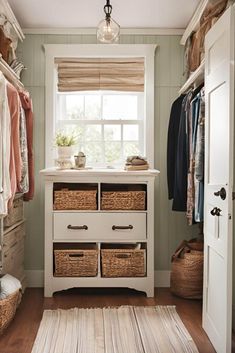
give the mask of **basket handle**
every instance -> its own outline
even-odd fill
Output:
[[[116,254],[115,257],[118,258],[130,258],[131,256],[131,254],[129,253],[119,253],[121,254]]]
[[[184,240],[183,242],[182,240],[182,242],[176,250],[174,254],[172,256],[171,261],[173,262],[174,259],[179,258],[180,258],[182,252],[185,251],[183,252],[188,252],[190,251],[190,247],[188,246],[188,242]]]
[[[112,230],[126,230],[127,229],[132,230],[134,228],[133,225],[123,226],[119,226],[113,225],[112,228]]]
[[[78,254],[69,254],[69,258],[73,261],[77,260],[75,259],[78,258],[84,257],[84,254],[82,253]]]
[[[79,226],[75,226],[69,225],[68,224],[67,229],[74,230],[88,230],[88,226],[87,225]]]

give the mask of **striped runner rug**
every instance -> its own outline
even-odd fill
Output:
[[[123,306],[118,308],[103,308],[85,309],[75,308],[68,310],[45,310],[43,316],[32,351],[32,353],[198,353],[196,346],[177,313],[174,306],[157,306],[145,307]]]

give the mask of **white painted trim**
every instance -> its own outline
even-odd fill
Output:
[[[25,271],[27,279],[27,286],[30,287],[44,287],[44,271],[42,270],[29,270]],[[155,271],[154,274],[154,283],[155,287],[160,287],[158,288],[165,287],[170,287],[170,271]],[[234,313],[234,319],[235,317],[235,311]]]
[[[232,311],[232,329],[235,333],[235,306],[233,306]]]
[[[11,24],[16,34],[21,41],[25,38],[21,28],[18,21],[17,20],[7,0],[0,0],[0,7],[1,13],[3,13],[7,18]]]
[[[194,31],[198,28],[200,21],[200,19],[206,7],[209,2],[209,0],[201,0],[188,25],[184,33],[180,42],[181,45],[185,45],[186,42],[189,37],[193,31]]]
[[[182,94],[187,92],[189,88],[190,88],[194,85],[198,85],[202,83],[204,81],[205,67],[205,60],[203,59],[199,67],[192,73],[188,79],[184,84],[179,91],[179,94]]]
[[[23,30],[24,34],[34,34],[34,35],[38,34],[42,34],[47,35],[45,34],[60,35],[95,35],[96,33],[96,28],[24,28]],[[169,28],[121,28],[121,35],[183,35],[185,29]]]
[[[44,287],[44,271],[42,270],[26,270],[25,272],[27,280],[27,287]]]
[[[157,45],[155,44],[112,44],[108,45],[96,44],[44,44],[46,59],[45,81],[46,83],[46,137],[45,159],[46,167],[50,167],[54,165],[52,150],[52,145],[55,133],[54,120],[53,118],[55,113],[55,69],[56,71],[54,62],[57,57],[122,57],[145,57],[145,115],[147,118],[145,124],[147,142],[145,140],[146,150],[146,155],[148,158],[150,168],[154,168],[154,87],[154,71],[155,67],[154,62],[155,52]]]

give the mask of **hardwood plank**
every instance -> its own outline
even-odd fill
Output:
[[[67,309],[75,307],[84,307],[82,308],[128,305],[144,306],[157,305],[176,305],[176,308],[181,318],[197,345],[200,353],[213,353],[215,352],[207,336],[202,329],[201,324],[201,302],[194,300],[186,300],[173,296],[168,288],[160,288],[155,290],[155,298],[147,298],[143,293],[132,290],[124,289],[73,289],[61,292],[55,294],[53,298],[43,298],[43,289],[33,288],[27,288],[21,304],[18,310],[14,320],[5,333],[0,338],[0,353],[30,353],[35,339],[42,315],[44,309],[55,309],[60,308]]]

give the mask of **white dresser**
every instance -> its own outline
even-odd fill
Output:
[[[154,170],[132,172],[121,170],[100,169],[82,170],[65,170],[63,171],[53,168],[40,171],[45,183],[45,292],[45,297],[51,297],[54,292],[74,287],[127,287],[146,292],[148,297],[154,297],[154,180],[160,171]],[[129,244],[138,243],[146,249],[146,273],[144,277],[122,277],[108,278],[102,276],[100,251],[98,255],[98,272],[96,277],[56,277],[54,274],[54,257],[53,253],[56,246],[60,244],[77,245],[82,243],[95,243],[100,250],[103,244]],[[70,210],[55,210],[53,206],[54,202],[54,192],[60,188],[71,186],[78,189],[82,185],[89,189],[89,185],[97,188],[97,209],[92,211]],[[113,211],[102,210],[101,201],[102,192],[108,188],[117,190],[130,189],[145,190],[146,194],[146,206],[144,210],[139,211],[121,210]]]

